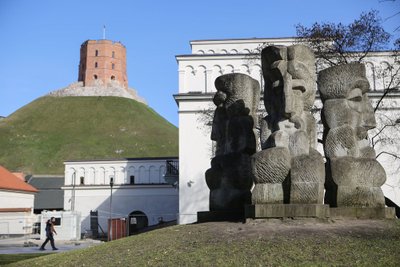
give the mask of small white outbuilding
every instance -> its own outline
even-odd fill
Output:
[[[28,184],[22,179],[12,173],[2,166],[0,166],[0,236],[20,235],[29,234],[32,232],[32,228],[36,217],[33,213],[34,203],[34,198],[38,190],[32,186]]]

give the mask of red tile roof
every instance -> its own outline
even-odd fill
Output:
[[[38,192],[38,190],[32,186],[22,180],[0,165],[0,190],[8,190],[21,191],[34,192]]]
[[[12,172],[12,174],[19,178],[23,181],[25,181],[25,174],[22,172]]]

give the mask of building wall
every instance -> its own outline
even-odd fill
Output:
[[[0,190],[0,208],[2,209],[17,208],[25,208],[32,209],[33,212],[34,202],[34,198],[35,194],[26,192],[27,193],[12,191],[8,191]]]
[[[262,89],[264,85],[262,77],[260,60],[250,53],[265,43],[280,45],[290,45],[295,43],[294,38],[282,38],[280,39],[252,39],[230,40],[209,40],[191,41],[192,54],[175,56],[178,63],[179,93],[174,96],[179,108],[179,160],[180,170],[179,223],[191,223],[197,221],[197,211],[208,211],[208,202],[209,190],[205,183],[205,171],[209,168],[213,150],[210,134],[211,128],[209,124],[212,119],[215,106],[212,102],[213,95],[216,90],[214,84],[215,78],[223,74],[232,73],[243,73],[249,75],[259,81]],[[389,84],[382,74],[387,72],[389,64],[393,64],[390,52],[373,53],[365,59],[368,78],[371,86],[370,98],[374,106],[382,95],[384,85]],[[399,159],[383,153],[378,159],[387,171],[388,178],[386,184],[382,187],[386,196],[400,205],[400,178]],[[374,136],[384,125],[400,118],[400,93],[393,93],[385,98],[377,115],[378,127],[374,131],[370,131],[370,137]],[[378,154],[382,151],[393,151],[400,155],[400,130],[395,127],[387,127],[383,133],[390,138],[376,144],[375,148]],[[315,114],[319,133],[322,134],[322,125],[320,121],[321,100],[317,99],[315,104],[316,110]],[[262,101],[260,101],[260,113],[266,112]],[[323,155],[322,146],[319,144],[318,148]]]
[[[90,229],[90,211],[99,211],[99,223],[103,230],[107,232],[107,221],[111,214],[111,218],[127,218],[129,214],[135,211],[140,211],[146,214],[150,225],[157,224],[162,217],[162,221],[171,221],[177,219],[178,207],[178,189],[166,183],[163,178],[166,170],[166,159],[147,159],[143,160],[90,161],[80,162],[65,162],[64,209],[80,212],[81,216],[82,232]],[[110,185],[110,178],[114,177],[114,183],[112,191]],[[135,175],[135,183],[131,185],[130,176]],[[80,184],[82,176],[84,183]],[[178,160],[176,157],[169,160]],[[110,211],[110,205],[112,201],[112,206]]]
[[[81,45],[80,54],[80,59],[78,81],[83,81],[85,86],[94,86],[100,81],[105,85],[112,81],[117,81],[126,88],[128,88],[128,81],[126,71],[126,49],[121,43],[108,40],[88,40]]]
[[[186,102],[180,102],[179,119],[179,125],[184,126],[179,128],[179,154],[184,158],[180,158],[179,200],[179,223],[188,223],[197,221],[197,211],[204,211],[208,210],[208,196],[207,192],[209,191],[204,178],[204,171],[209,168],[212,155],[212,143],[210,139],[211,127],[202,127],[201,120],[206,119],[202,117],[201,110],[208,109],[210,102],[194,100]]]
[[[111,161],[69,162],[65,162],[65,185],[81,185],[82,178],[83,176],[83,185],[109,185],[110,181],[110,177],[114,177],[114,185],[125,184],[130,184],[132,175],[134,178],[135,184],[162,184],[166,183],[163,177],[166,171],[166,160],[162,159],[158,160],[154,159],[150,160],[134,160],[130,161],[126,160],[118,161]]]
[[[158,223],[160,218],[166,221],[172,221],[177,219],[178,207],[178,190],[170,185],[145,185],[143,186],[114,186],[112,190],[112,206],[110,211],[111,194],[111,190],[110,186],[99,186],[77,187],[64,187],[65,193],[64,203],[66,210],[70,210],[71,206],[71,202],[75,201],[75,211],[80,212],[81,216],[81,229],[82,233],[90,229],[90,211],[98,211],[99,223],[103,230],[107,232],[107,221],[111,214],[111,218],[127,218],[129,214],[135,211],[140,211],[146,214],[150,226]]]
[[[37,216],[30,212],[0,212],[0,236],[25,235],[32,233],[33,224],[37,221]]]
[[[40,234],[40,240],[46,240],[46,222],[53,217],[57,218],[60,223],[55,225],[54,224],[54,228],[57,233],[56,237],[55,235],[56,240],[79,240],[81,237],[81,233],[80,216],[79,212],[61,211],[45,211],[41,213],[40,220],[40,225],[41,229]]]
[[[273,43],[276,45],[282,45],[286,46],[294,44],[294,38],[253,38],[251,39],[240,39],[212,40],[201,40],[191,41],[190,43],[192,50],[192,54],[232,54],[248,54],[255,50],[265,43]]]

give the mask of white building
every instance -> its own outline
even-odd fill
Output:
[[[214,81],[219,75],[230,73],[244,73],[259,81],[262,89],[264,88],[260,61],[251,51],[267,43],[277,45],[291,45],[295,43],[295,38],[271,38],[269,39],[242,39],[220,40],[205,40],[191,41],[192,54],[176,56],[179,76],[179,92],[174,97],[177,103],[179,111],[179,161],[180,169],[179,192],[179,224],[190,223],[197,221],[197,211],[209,211],[209,190],[205,181],[205,172],[210,166],[210,162],[213,155],[213,146],[210,136],[211,127],[209,123],[212,119],[209,111],[215,109],[212,99],[215,90]],[[370,54],[365,60],[371,87],[370,98],[374,106],[383,94],[383,90],[388,83],[387,76],[380,75],[389,71],[387,67],[394,63],[389,52],[376,52]],[[382,187],[386,196],[400,206],[400,160],[387,153],[383,153],[377,158],[387,171],[387,183]],[[377,114],[378,127],[375,132],[371,131],[370,137],[372,137],[382,129],[383,125],[394,124],[400,116],[400,92],[396,91],[385,97]],[[400,130],[394,131],[397,126],[387,127],[374,139],[382,140],[376,143],[375,148],[378,154],[383,151],[389,152],[400,156]],[[318,98],[315,104],[317,108],[321,108],[321,103]],[[260,101],[260,111],[264,110],[263,101]],[[319,111],[316,119],[319,121]],[[323,125],[319,124],[319,131]]]
[[[139,224],[138,219],[144,226],[157,224],[161,221],[166,222],[176,220],[178,211],[178,191],[177,186],[166,182],[168,177],[177,179],[178,165],[178,158],[170,157],[166,158],[131,158],[116,160],[104,160],[70,161],[65,162],[65,184],[63,188],[64,192],[64,209],[81,213],[81,229],[83,233],[90,230],[90,211],[98,211],[98,221],[101,228],[107,233],[107,222],[109,218],[127,218],[131,224]],[[130,230],[135,229],[134,225],[130,226]],[[112,181],[112,188],[109,182]]]
[[[37,217],[33,214],[34,200],[35,195],[38,191],[38,190],[10,172],[0,165],[0,236],[4,234],[6,236],[13,235],[31,234],[33,225]]]
[[[57,231],[56,240],[79,240],[81,237],[81,223],[80,216],[79,212],[63,211],[43,211],[40,216],[41,220],[40,229],[40,239],[44,240],[47,238],[46,233],[46,225],[47,221],[53,217],[55,218],[54,229]]]

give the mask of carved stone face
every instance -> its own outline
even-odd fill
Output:
[[[376,122],[372,106],[367,95],[369,88],[369,84],[365,74],[365,68],[362,64],[356,63],[351,64],[336,66],[320,72],[319,87],[324,104],[324,113],[326,124],[331,129],[347,125],[354,129],[358,138],[363,140],[367,135],[367,131],[376,127]]]
[[[369,84],[366,78],[365,67],[359,63],[353,63],[331,67],[319,72],[318,81],[319,89],[323,103],[323,120],[325,129],[324,140],[324,149],[326,158],[329,162],[327,176],[325,202],[332,206],[375,207],[385,207],[385,200],[381,188],[386,178],[385,171],[376,159],[375,152],[366,139],[368,130],[374,128],[376,124],[374,113],[367,95]]]
[[[315,60],[313,52],[307,47],[302,45],[294,45],[289,47],[273,46],[265,48],[262,52],[262,57],[263,73],[266,86],[264,96],[264,102],[267,112],[272,116],[282,118],[290,118],[294,116],[299,115],[305,110],[310,110],[315,100]]]
[[[315,62],[315,58],[313,53],[308,47],[301,45],[294,45],[289,47],[288,48],[288,72],[292,77],[292,90],[296,91],[297,90],[301,92],[299,95],[303,103],[303,110],[310,110],[314,103],[316,90],[315,85],[316,77]]]

